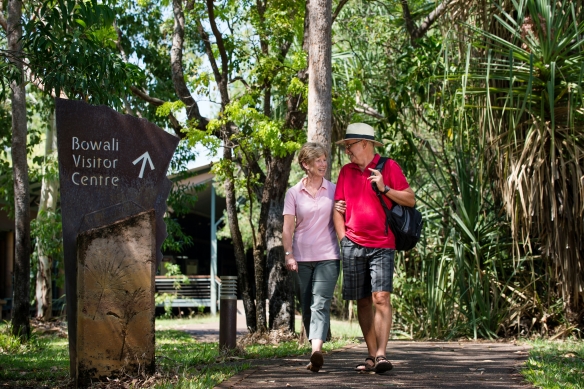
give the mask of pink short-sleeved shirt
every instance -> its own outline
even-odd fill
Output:
[[[377,153],[371,162],[363,172],[356,163],[349,163],[343,166],[340,172],[336,187],[334,200],[346,200],[345,218],[346,236],[352,241],[362,246],[372,248],[390,248],[395,249],[395,238],[390,228],[385,234],[385,214],[380,202],[368,179],[372,173],[367,168],[375,169],[380,157]],[[407,189],[409,185],[398,163],[388,158],[382,172],[384,183],[392,189],[399,191]],[[382,197],[391,210],[392,204],[391,200],[386,196]]]
[[[295,229],[293,237],[292,248],[294,257],[298,262],[332,260],[340,259],[339,247],[332,217],[334,202],[335,185],[325,179],[315,197],[311,196],[307,190],[302,180],[286,192],[283,215],[292,215],[296,217]]]

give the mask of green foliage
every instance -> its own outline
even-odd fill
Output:
[[[11,325],[9,322],[5,322],[0,325],[0,355],[3,354],[12,355],[22,353],[39,351],[42,346],[42,343],[38,337],[34,336],[25,341],[22,337],[16,336],[13,335]]]
[[[567,388],[574,389],[584,387],[584,377],[581,372],[584,371],[584,345],[581,340],[551,341],[535,340],[528,343],[533,347],[530,353],[529,358],[521,372],[525,379],[537,387],[549,389],[562,389]]]
[[[401,13],[401,8],[395,8],[396,4],[386,4],[367,2],[358,2],[346,5],[334,25],[335,43],[333,50],[333,104],[335,121],[333,137],[342,138],[347,124],[360,121],[368,123],[378,130],[377,138],[383,140],[385,146],[379,153],[389,155],[399,163],[407,177],[411,180],[417,172],[418,164],[416,149],[409,140],[418,136],[423,131],[433,131],[431,118],[426,119],[428,103],[431,91],[427,79],[443,66],[440,55],[443,36],[430,34],[420,41],[416,47],[411,47],[409,36],[393,26]]]
[[[386,146],[383,152],[399,162],[414,189],[425,220],[424,241],[414,250],[396,257],[393,303],[396,309],[395,330],[413,338],[492,337],[514,334],[524,336],[534,333],[549,334],[555,326],[568,324],[557,289],[549,288],[551,269],[542,258],[530,234],[536,217],[549,224],[538,232],[555,245],[558,261],[565,261],[563,247],[576,248],[581,234],[581,202],[575,202],[582,191],[581,137],[582,75],[582,21],[573,2],[512,1],[511,9],[499,10],[494,17],[504,28],[483,31],[475,17],[466,20],[469,30],[457,35],[449,20],[439,19],[437,26],[412,46],[406,33],[398,4],[360,2],[347,4],[336,22],[333,55],[334,100],[336,135],[342,137],[343,125],[351,121],[365,121],[377,128]],[[549,207],[552,197],[558,198],[555,206],[542,212],[542,205],[532,206],[520,224],[514,222],[532,201],[540,199]],[[430,3],[410,3],[412,14],[419,20],[430,11]],[[562,220],[562,226],[552,227],[549,216],[567,214]],[[575,253],[570,260],[570,268],[577,269],[578,257]],[[531,15],[534,25],[528,22],[526,15]]]
[[[0,48],[0,102],[8,98],[10,91],[9,84],[12,82],[20,82],[22,75],[20,69],[15,64],[15,62],[20,61],[20,58],[15,58],[14,54],[11,51]],[[7,47],[7,42],[6,31],[2,28],[0,30],[0,47]]]
[[[31,236],[35,243],[37,250],[32,250],[31,259],[33,265],[31,269],[32,273],[36,274],[37,269],[39,249],[45,255],[49,257],[61,267],[63,266],[63,244],[61,216],[60,209],[55,212],[47,210],[39,212],[36,218],[31,221]],[[53,279],[57,281],[57,285],[62,287],[64,283],[64,276],[59,272],[52,274]]]
[[[190,284],[189,276],[183,275],[178,264],[175,264],[168,262],[163,263],[165,270],[165,276],[174,277],[173,282],[174,294],[170,293],[155,293],[155,305],[163,304],[165,313],[164,312],[163,318],[171,318],[172,314],[172,303],[177,297],[178,292],[183,284]]]
[[[94,104],[110,104],[121,107],[120,90],[127,86],[138,83],[142,77],[142,72],[137,66],[124,62],[117,53],[115,42],[117,35],[113,27],[114,13],[108,3],[99,3],[95,0],[85,1],[57,1],[56,0],[30,3],[32,17],[24,24],[25,36],[23,47],[35,76],[40,79],[46,92],[54,92],[58,97],[62,91],[70,98],[82,99]]]
[[[160,106],[156,109],[156,115],[161,117],[165,117],[172,113],[174,114],[185,108],[184,102],[180,101],[176,101],[174,102],[166,102]]]
[[[11,82],[18,82],[22,79],[22,75],[20,70],[10,61],[10,56],[8,51],[0,49],[0,102],[8,97],[10,90],[9,86]]]
[[[582,132],[584,121],[584,95],[581,88],[584,72],[583,37],[584,21],[577,17],[576,4],[572,2],[555,2],[544,0],[514,1],[512,10],[502,9],[495,15],[498,25],[497,35],[470,25],[468,30],[475,34],[463,58],[465,63],[453,77],[461,81],[458,93],[461,104],[458,109],[480,122],[478,138],[489,141],[486,161],[493,168],[492,178],[510,221],[515,253],[531,253],[536,262],[530,265],[537,269],[530,278],[536,290],[531,293],[539,300],[538,283],[554,286],[546,289],[549,301],[556,301],[556,296],[562,295],[565,303],[571,305],[571,309],[582,310],[578,291],[584,286],[581,272],[574,273],[581,261],[581,250],[576,242],[580,242],[584,229],[584,223],[579,215],[583,212],[584,204],[581,200],[584,184],[581,179],[584,166],[579,156],[584,150]],[[541,305],[533,301],[533,311],[552,309],[551,302]],[[547,324],[540,321],[541,313],[533,316],[534,323],[547,331]]]
[[[0,369],[0,383],[21,386],[38,387],[50,385],[55,386],[59,381],[68,381],[69,365],[69,359],[66,339],[55,337],[42,337],[33,331],[31,337],[26,343],[22,343],[18,338],[14,337],[11,333],[9,324],[0,324],[0,365],[4,368]]]
[[[14,189],[11,148],[12,146],[12,119],[9,105],[6,101],[5,103],[0,103],[0,208],[7,212],[9,217],[14,217]],[[34,184],[39,178],[39,173],[42,166],[42,159],[32,157],[35,148],[41,143],[44,126],[38,122],[42,120],[43,115],[42,110],[43,102],[38,102],[34,104],[27,103],[27,115],[32,123],[28,125],[27,144],[27,155],[30,162],[28,167],[29,171],[29,181]]]
[[[204,190],[204,185],[200,185],[182,184],[181,181],[193,176],[187,169],[188,162],[195,158],[196,154],[189,148],[187,142],[181,141],[171,161],[169,168],[169,173],[173,182],[173,186],[167,200],[168,207],[171,211],[165,215],[165,222],[168,235],[163,244],[162,250],[179,253],[185,248],[193,244],[193,238],[184,233],[178,221],[179,218],[189,212],[197,201],[197,192]]]

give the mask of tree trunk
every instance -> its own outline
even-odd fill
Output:
[[[257,332],[256,307],[251,291],[251,278],[247,271],[247,264],[244,246],[238,221],[237,214],[237,202],[235,194],[235,189],[232,174],[225,181],[226,205],[229,226],[234,249],[238,276],[238,284],[239,288],[242,293],[244,307],[246,318],[246,324],[250,333]],[[224,147],[224,159],[232,162],[232,152],[230,147]]]
[[[48,213],[53,214],[56,209],[58,190],[58,180],[48,174],[46,165],[53,155],[56,149],[56,127],[55,116],[54,111],[50,118],[50,125],[46,131],[45,148],[45,161],[44,172],[41,185],[41,189],[39,209],[37,217],[41,218]],[[37,318],[43,320],[49,320],[52,316],[52,271],[53,259],[51,255],[44,252],[42,242],[37,243],[38,263],[38,267],[36,279],[36,284]]]
[[[327,151],[331,149],[332,103],[332,93],[331,52],[332,40],[331,36],[332,8],[332,0],[311,0],[308,4],[309,21],[308,68],[309,75],[308,102],[308,136],[308,141],[322,143]],[[329,152],[327,158],[328,164],[326,176],[330,181],[331,171],[331,153]]]
[[[284,249],[282,245],[283,214],[284,200],[294,154],[290,154],[282,158],[273,158],[269,171],[273,177],[272,182],[274,183],[271,189],[270,208],[267,223],[266,240],[267,258],[269,274],[268,286],[269,308],[269,329],[283,329],[294,331],[294,290],[293,275],[287,271],[284,261]]]
[[[270,204],[270,211],[267,220],[267,231],[269,274],[268,284],[270,303],[270,329],[288,325],[290,330],[294,331],[294,289],[290,283],[290,277],[284,265],[284,253],[281,241],[281,235],[283,224],[283,204],[294,154],[281,158],[266,159],[268,165],[267,172],[266,185],[276,179],[271,190],[274,191],[273,200]],[[303,128],[307,113],[300,109],[303,102],[302,95],[288,95],[287,109],[284,128],[299,131]],[[300,71],[297,76],[301,81],[305,82],[307,77],[307,71]]]
[[[29,312],[30,308],[29,294],[30,290],[30,211],[29,188],[27,158],[27,128],[26,99],[23,64],[19,60],[22,56],[21,38],[22,34],[21,20],[23,3],[19,0],[9,0],[8,4],[7,33],[8,47],[17,59],[10,59],[21,72],[22,78],[17,82],[11,82],[12,120],[12,129],[13,133],[11,149],[13,168],[15,209],[15,260],[14,283],[12,330],[14,335],[28,338],[30,334]]]
[[[255,235],[253,251],[256,292],[256,302],[257,330],[264,333],[267,329],[266,300],[267,300],[266,289],[266,257],[265,253],[266,249],[266,235],[270,201],[269,200],[271,184],[270,174],[267,175],[262,192],[260,207],[260,214],[258,222],[258,227]]]

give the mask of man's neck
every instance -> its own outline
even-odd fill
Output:
[[[372,162],[375,156],[375,152],[374,154],[366,156],[364,160],[365,162],[362,164],[357,163],[361,171],[364,171],[368,165]]]

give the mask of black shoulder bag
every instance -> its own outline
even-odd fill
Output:
[[[383,194],[378,189],[376,184],[372,183],[372,187],[380,201],[386,215],[385,232],[388,233],[390,227],[395,237],[396,250],[401,251],[407,251],[413,248],[420,239],[423,223],[422,214],[414,207],[409,207],[400,205],[392,201],[393,206],[390,210],[382,198]],[[388,158],[381,157],[375,169],[382,173],[384,165]]]

